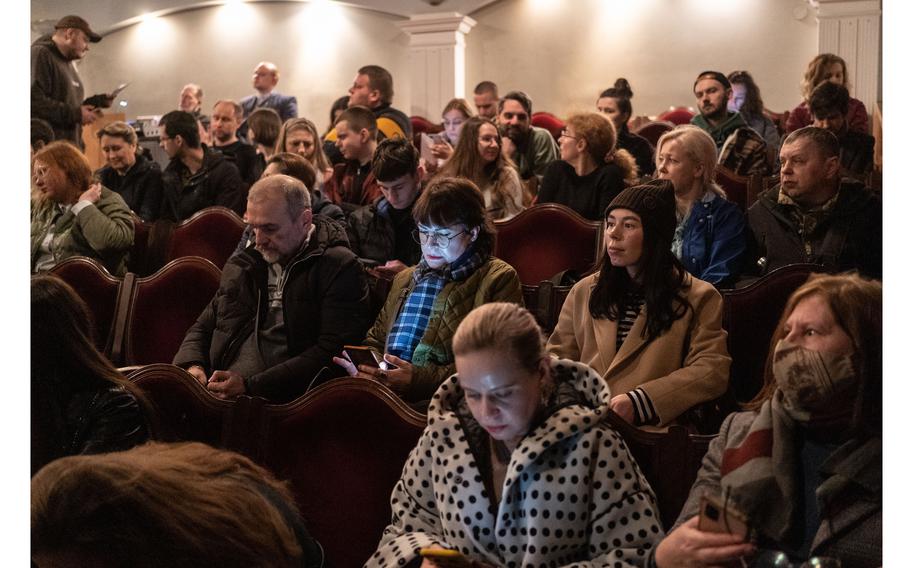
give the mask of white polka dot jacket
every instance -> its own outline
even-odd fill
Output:
[[[511,454],[498,504],[494,502],[489,437],[469,413],[456,374],[444,382],[434,394],[428,413],[428,425],[408,459],[391,496],[392,521],[383,534],[378,550],[367,562],[366,567],[420,566],[419,548],[435,545],[458,550],[469,558],[495,567],[642,566],[647,553],[663,535],[654,494],[620,436],[604,422],[610,395],[609,387],[595,371],[583,364],[555,358],[553,368],[557,388],[542,416]]]

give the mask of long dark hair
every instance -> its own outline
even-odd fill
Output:
[[[133,394],[145,412],[148,422],[150,416],[149,407],[141,391],[126,379],[95,347],[93,320],[86,304],[67,283],[53,275],[34,276],[31,281],[31,403],[33,449],[33,464],[54,459],[62,453],[66,409],[71,399],[79,393],[119,386]]]
[[[728,79],[731,84],[742,84],[745,88],[745,98],[739,112],[745,116],[750,117],[758,117],[762,116],[764,110],[763,99],[762,101],[760,90],[753,78],[747,71],[738,70],[728,74]]]
[[[646,325],[642,332],[642,339],[653,340],[670,328],[675,320],[682,318],[692,306],[681,291],[692,283],[686,283],[687,273],[681,263],[671,251],[671,245],[654,226],[650,215],[641,216],[644,237],[638,282],[633,281],[625,267],[613,267],[608,254],[603,254],[598,277],[589,301],[589,309],[593,318],[606,318],[612,321],[618,321],[625,311],[629,293],[638,292],[644,297],[646,316]]]

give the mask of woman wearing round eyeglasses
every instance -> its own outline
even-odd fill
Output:
[[[344,357],[333,358],[351,375],[378,379],[407,400],[417,403],[428,400],[439,384],[454,372],[453,335],[461,320],[476,306],[495,301],[522,303],[522,293],[517,273],[510,265],[492,256],[493,228],[486,211],[483,198],[477,187],[467,179],[443,177],[435,180],[426,188],[414,205],[413,214],[418,228],[414,236],[421,245],[422,257],[418,265],[405,269],[396,276],[384,306],[366,338],[365,345],[384,354],[384,360],[396,368],[386,370],[362,365],[356,367]]]

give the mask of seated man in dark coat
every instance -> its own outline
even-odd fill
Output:
[[[264,167],[254,146],[243,141],[238,136],[238,129],[241,123],[242,110],[239,104],[232,100],[220,100],[214,104],[211,122],[211,129],[212,149],[222,154],[237,167],[244,181],[250,186],[261,176]]]
[[[842,174],[852,177],[860,181],[865,181],[873,166],[873,161],[875,138],[868,134],[849,129],[846,118],[848,111],[850,98],[848,90],[842,85],[824,81],[812,91],[808,103],[814,126],[826,129],[836,136],[840,144],[840,165]]]
[[[256,243],[230,259],[224,269],[219,290],[187,334],[174,360],[174,364],[185,368],[202,384],[221,398],[232,398],[244,394],[263,397],[275,402],[288,402],[305,393],[309,386],[339,373],[330,360],[348,344],[360,344],[371,321],[368,310],[367,287],[363,268],[349,249],[342,226],[324,217],[312,215],[309,193],[301,181],[279,173],[260,180],[250,189],[245,219],[253,229]]]
[[[177,221],[185,219],[201,209],[215,205],[225,206],[242,215],[246,204],[246,193],[248,186],[242,179],[238,169],[223,156],[201,143],[197,123],[192,114],[184,111],[171,111],[160,119],[160,145],[171,160],[163,173],[164,191],[161,218]]]
[[[826,129],[810,126],[793,131],[783,142],[780,152],[781,167],[780,184],[762,193],[748,211],[748,222],[750,231],[751,267],[760,274],[792,263],[816,263],[836,272],[856,269],[865,276],[880,279],[882,274],[882,212],[881,201],[857,181],[841,176],[838,139]]]

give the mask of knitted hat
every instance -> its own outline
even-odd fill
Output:
[[[635,186],[625,189],[614,198],[606,209],[605,217],[613,210],[619,208],[628,209],[639,215],[646,230],[652,230],[667,243],[671,242],[676,228],[676,205],[674,187],[670,180],[656,179],[644,184]]]

